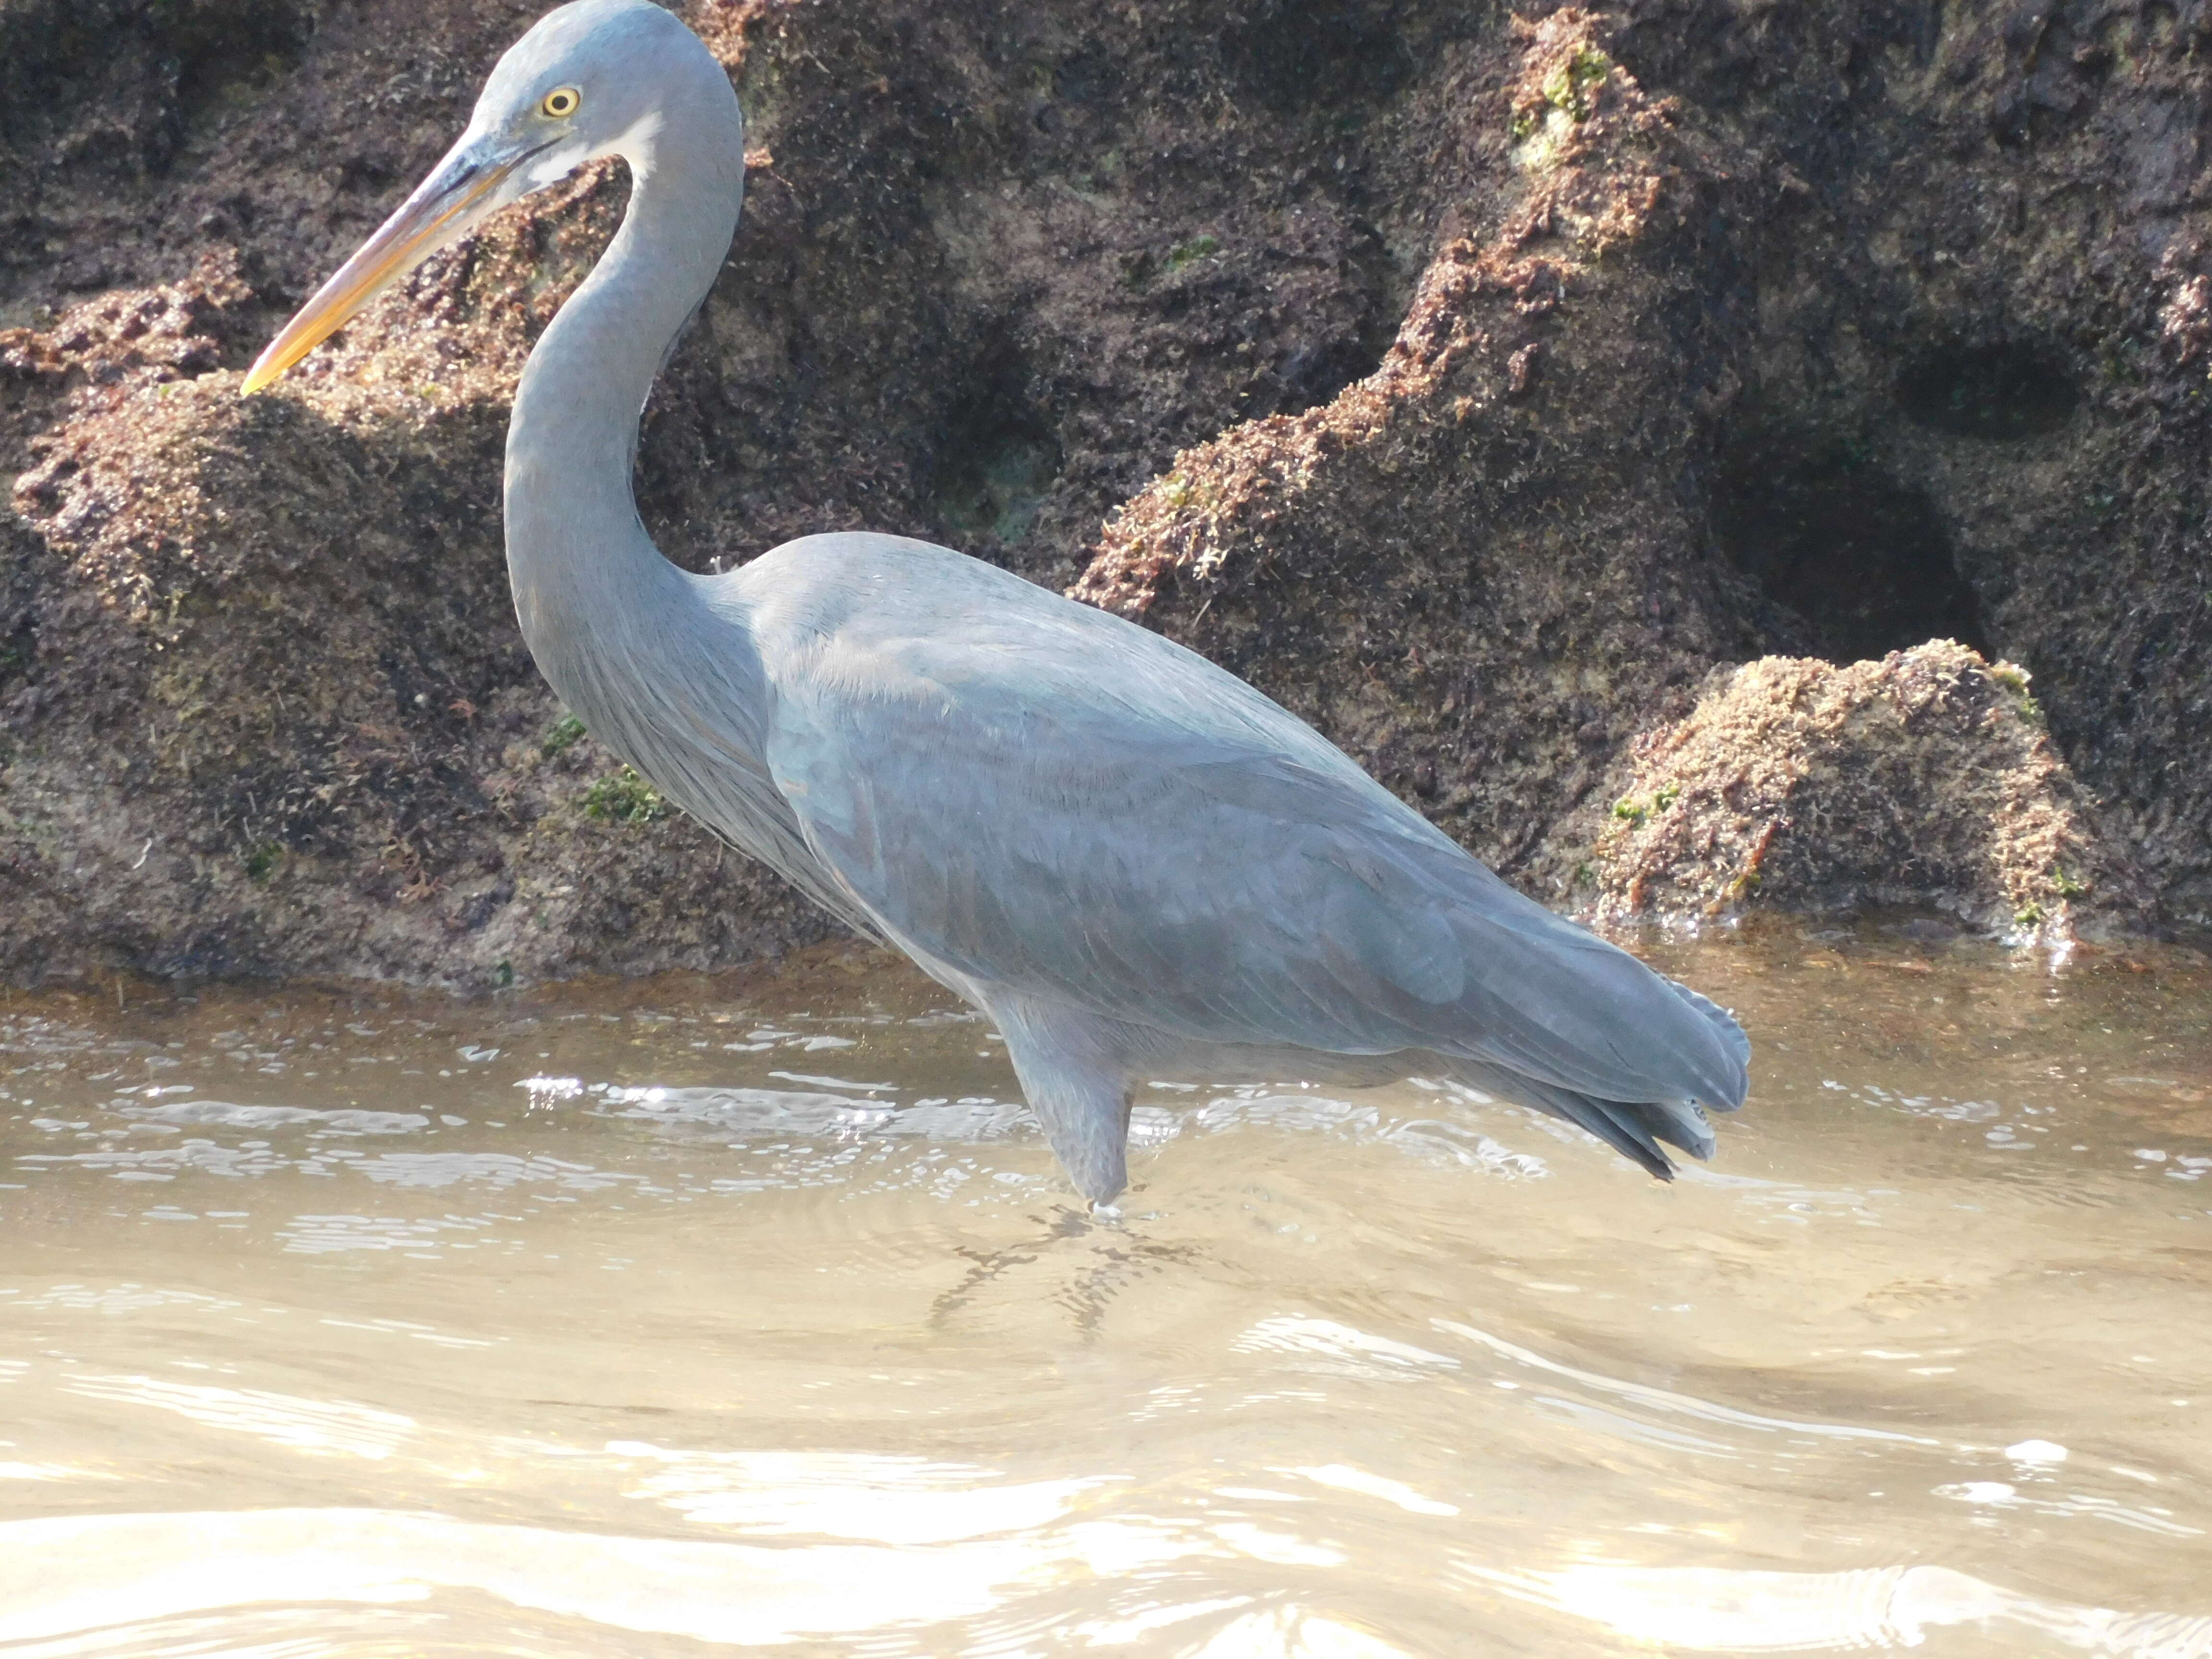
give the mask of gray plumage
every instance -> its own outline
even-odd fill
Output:
[[[394,276],[501,205],[603,154],[625,156],[635,182],[621,232],[532,351],[516,397],[506,460],[507,544],[519,618],[538,665],[573,712],[667,796],[860,931],[899,950],[998,1024],[1028,1101],[1079,1189],[1102,1202],[1123,1189],[1129,1093],[1151,1076],[1373,1083],[1409,1075],[1450,1077],[1575,1121],[1657,1176],[1670,1173],[1661,1140],[1705,1158],[1714,1145],[1699,1105],[1732,1110],[1745,1096],[1748,1042],[1727,1013],[1510,888],[1309,727],[1246,684],[1163,637],[944,548],[864,532],[804,537],[719,576],[689,575],[662,558],[638,521],[630,487],[639,411],[669,344],[713,282],[735,230],[744,169],[743,119],[722,67],[675,17],[643,0],[579,0],[549,15],[501,60],[463,138],[416,194],[278,337],[247,382],[264,385]]]

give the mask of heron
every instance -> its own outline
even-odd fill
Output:
[[[264,389],[398,279],[507,205],[608,156],[626,163],[631,188],[620,229],[531,351],[514,394],[504,465],[505,546],[520,628],[544,679],[588,729],[674,803],[864,936],[902,953],[996,1024],[1028,1107],[1076,1190],[1098,1206],[1125,1191],[1133,1094],[1152,1079],[1368,1085],[1412,1077],[1452,1081],[1575,1123],[1659,1178],[1674,1174],[1662,1142],[1705,1159],[1715,1150],[1706,1109],[1735,1110],[1745,1097],[1750,1043],[1729,1012],[1514,889],[1301,720],[1235,676],[1159,634],[946,548],[896,535],[849,532],[802,536],[715,574],[691,574],[662,556],[638,518],[632,483],[641,408],[668,352],[723,267],[737,228],[745,164],[744,119],[725,67],[678,16],[647,0],[573,0],[545,15],[498,60],[462,134],[422,182],[277,334],[243,379],[243,395]]]

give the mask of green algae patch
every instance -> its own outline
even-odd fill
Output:
[[[654,823],[668,817],[672,810],[664,797],[635,769],[626,765],[618,771],[599,779],[585,791],[580,802],[586,815],[599,822],[642,824]]]

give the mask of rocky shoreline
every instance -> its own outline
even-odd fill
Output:
[[[2212,301],[2203,139],[2211,18],[2154,7],[1640,3],[1611,13],[1393,4],[701,3],[684,13],[732,67],[754,126],[747,216],[728,267],[647,410],[641,503],[670,556],[696,569],[810,530],[867,526],[939,538],[1158,628],[1253,679],[1528,891],[1607,922],[1923,906],[2017,941],[2201,930],[2212,902],[2212,556],[2204,526]],[[563,715],[526,660],[507,597],[496,512],[504,408],[524,354],[620,215],[619,170],[580,178],[425,270],[269,396],[240,401],[238,370],[458,131],[483,71],[537,8],[483,0],[198,0],[167,9],[11,0],[0,8],[0,471],[14,479],[0,522],[0,975],[348,974],[478,988],[581,972],[726,968],[825,937],[830,924],[659,800]]]

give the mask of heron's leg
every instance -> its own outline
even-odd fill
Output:
[[[1131,1101],[1121,1030],[1117,1024],[1067,1007],[1026,998],[994,1001],[988,1010],[1000,1029],[1028,1104],[1045,1132],[1048,1143],[1078,1190],[1095,1205],[1109,1202],[1127,1187],[1127,1140]]]
[[[1127,1188],[1127,1135],[1131,1105],[1127,1091],[1117,1083],[1106,1088],[1069,1089],[1063,1083],[1036,1084],[1024,1079],[1024,1093],[1053,1149],[1077,1189],[1094,1204],[1108,1204]]]

